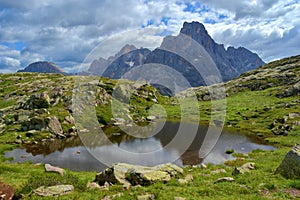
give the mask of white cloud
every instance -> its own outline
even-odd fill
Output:
[[[159,46],[162,37],[156,35],[168,29],[167,33],[177,34],[180,30],[184,21],[198,21],[204,23],[208,31],[217,42],[235,46],[243,46],[258,53],[266,61],[297,54],[300,43],[299,33],[300,23],[300,8],[298,0],[267,0],[235,1],[231,0],[225,1],[214,0],[208,1],[201,1],[202,5],[193,11],[184,10],[187,2],[196,5],[196,1],[190,0],[157,0],[153,1],[131,0],[124,2],[117,0],[104,1],[92,0],[83,1],[67,0],[63,1],[55,0],[31,0],[19,2],[8,0],[2,0],[0,4],[0,41],[7,42],[15,42],[20,41],[26,44],[24,49],[9,49],[3,50],[0,42],[0,54],[2,67],[5,58],[11,58],[19,61],[21,67],[25,67],[33,61],[42,60],[47,60],[55,62],[67,70],[72,71],[72,65],[78,67],[91,50],[109,37],[118,37],[118,41],[114,42],[106,53],[114,52],[121,48],[123,43],[128,43],[132,40],[136,42],[136,46],[151,47]],[[15,71],[16,65],[7,66],[6,71]],[[152,31],[139,29],[148,24]],[[138,30],[132,35],[125,34],[131,30]],[[167,21],[161,21],[164,16]]]

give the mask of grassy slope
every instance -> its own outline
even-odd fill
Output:
[[[185,168],[185,174],[192,174],[195,180],[184,187],[175,180],[165,184],[159,183],[143,188],[133,188],[127,191],[118,186],[114,186],[108,191],[87,190],[84,185],[89,181],[93,181],[95,174],[94,172],[67,172],[68,176],[63,178],[53,174],[49,179],[49,175],[45,174],[42,166],[34,165],[29,163],[17,164],[9,164],[2,156],[0,159],[0,180],[8,183],[14,186],[17,190],[26,193],[31,189],[36,187],[37,182],[45,181],[45,184],[54,184],[48,180],[53,180],[57,183],[67,183],[74,184],[76,189],[74,193],[60,198],[63,199],[100,199],[105,196],[116,194],[121,192],[125,195],[118,199],[136,199],[136,195],[150,193],[155,194],[157,199],[173,199],[173,197],[183,197],[189,199],[289,199],[293,197],[284,190],[295,188],[300,189],[300,180],[287,180],[279,175],[274,175],[273,172],[279,165],[285,155],[295,143],[300,142],[300,130],[299,125],[294,127],[287,136],[274,136],[269,126],[274,120],[282,118],[290,113],[299,112],[300,108],[298,100],[300,96],[294,96],[282,98],[275,97],[279,94],[290,88],[294,83],[292,80],[299,78],[299,57],[283,60],[273,63],[254,72],[250,72],[237,79],[225,84],[229,96],[227,99],[227,111],[225,127],[230,129],[237,130],[243,133],[255,135],[262,138],[279,147],[277,151],[256,151],[249,153],[249,157],[237,155],[237,160],[228,162],[226,166],[215,166],[209,165],[208,169],[192,168]],[[225,183],[213,184],[218,177],[230,176],[234,166],[239,166],[243,163],[253,161],[257,164],[257,169],[248,174],[237,176],[235,183]],[[291,83],[285,83],[281,76],[267,77],[262,75],[268,70],[277,70],[278,66],[289,66],[292,64],[297,64],[291,68],[296,77],[289,78]],[[16,126],[9,126],[8,130],[0,135],[1,153],[17,146],[16,144],[6,144],[7,141],[13,141],[18,134],[24,134],[21,132],[16,133]],[[1,82],[1,98],[16,91],[22,93],[11,79],[12,75],[1,75],[1,80],[6,80]],[[170,101],[159,96],[159,102],[166,108],[170,120],[180,120],[180,110],[177,105],[171,106]],[[202,123],[207,123],[210,118],[210,102],[199,101]],[[148,107],[153,104],[140,98],[136,98],[133,104],[141,103],[137,105],[142,111],[144,107]],[[15,100],[11,99],[4,101],[1,99],[0,108],[6,108],[15,104]],[[51,114],[64,110],[61,105],[49,109]],[[224,168],[227,172],[224,174],[213,174],[212,171],[219,168]],[[45,76],[56,82],[62,78],[56,75],[40,75]],[[106,123],[111,118],[109,113],[102,112],[102,117]],[[296,121],[300,121],[299,117],[294,119],[289,119],[287,123],[292,124]],[[33,78],[33,74],[26,74],[24,77],[28,76],[28,81]],[[249,80],[244,77],[256,76],[255,79]],[[204,92],[200,89],[194,89],[199,93]],[[103,111],[107,110],[100,106],[99,110]],[[31,199],[39,199],[38,197],[32,196]],[[271,82],[272,86],[264,86]]]

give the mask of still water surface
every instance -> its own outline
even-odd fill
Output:
[[[107,166],[98,161],[93,155],[101,156],[102,155],[108,155],[112,157],[112,163],[119,162],[123,162],[135,164],[151,166],[167,162],[172,158],[178,158],[174,163],[181,166],[186,165],[193,165],[203,163],[223,164],[225,160],[233,159],[232,155],[225,154],[225,150],[232,149],[236,152],[241,153],[246,153],[256,149],[269,150],[274,150],[275,148],[265,144],[255,139],[240,134],[227,131],[223,131],[217,143],[207,156],[203,158],[199,158],[199,150],[208,127],[199,126],[197,134],[189,148],[180,156],[181,147],[180,145],[170,148],[164,148],[174,137],[177,133],[179,124],[175,123],[167,122],[163,127],[161,131],[155,135],[147,138],[137,138],[131,137],[123,133],[111,134],[108,137],[111,143],[95,145],[83,145],[79,137],[69,138],[62,140],[47,141],[35,145],[25,146],[6,153],[5,156],[13,158],[13,162],[23,162],[30,161],[34,163],[47,163],[76,171],[103,171]],[[131,152],[140,153],[139,156],[129,157],[115,153],[116,148]],[[156,149],[163,149],[152,156],[142,154],[145,152],[153,151]],[[183,138],[181,138],[182,143],[189,139],[189,127]],[[197,126],[196,125],[186,124],[187,127]]]

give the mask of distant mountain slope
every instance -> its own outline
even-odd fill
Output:
[[[162,49],[165,47],[175,50],[182,47],[182,44],[178,44],[174,41],[182,34],[189,36],[195,41],[203,46],[204,48],[211,57],[219,70],[223,80],[227,81],[237,77],[244,72],[254,69],[265,64],[259,56],[245,48],[241,47],[237,48],[231,47],[225,50],[224,45],[218,44],[210,37],[203,24],[196,22],[189,23],[185,22],[178,36],[169,36],[165,37],[161,46],[153,51],[144,48],[138,49],[130,45],[125,46],[115,57],[111,57],[107,60],[100,58],[99,60],[95,60],[91,65],[88,71],[95,75],[102,75],[109,78],[118,79],[133,67],[143,64],[157,63],[169,66],[176,70],[180,73],[184,75],[189,82],[191,86],[198,86],[205,85],[203,79],[191,64],[178,55]],[[189,48],[188,44],[184,44],[185,48]],[[129,51],[124,51],[125,48]]]
[[[210,87],[226,87],[227,96],[231,96],[237,93],[245,91],[260,91],[272,88],[273,90],[271,94],[279,98],[283,98],[293,96],[300,96],[300,55],[286,58],[269,63],[257,69],[247,72],[243,74],[239,77],[235,79],[229,81],[224,84],[220,85],[218,84]],[[207,98],[210,94],[209,91],[210,91],[209,87],[195,87],[185,91],[177,96],[186,97],[191,89],[197,94],[199,100],[211,100]]]
[[[22,70],[17,71],[20,72],[32,72],[47,73],[51,73],[66,74],[63,70],[54,63],[52,62],[43,61],[39,61],[39,62],[32,63],[24,69]]]

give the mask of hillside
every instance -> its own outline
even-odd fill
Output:
[[[77,91],[75,86],[82,78],[55,74],[24,73],[6,74],[1,74],[0,85],[0,182],[4,182],[13,186],[18,193],[26,194],[22,199],[42,199],[29,193],[42,183],[46,185],[61,184],[72,184],[76,187],[74,192],[60,198],[63,199],[101,199],[105,197],[122,193],[123,197],[118,197],[114,199],[136,199],[139,194],[154,194],[157,199],[175,199],[175,197],[183,197],[188,200],[196,197],[207,199],[291,199],[299,197],[299,179],[286,179],[274,172],[292,146],[300,142],[300,103],[299,99],[300,91],[299,83],[300,79],[300,56],[295,56],[270,63],[255,70],[242,74],[240,77],[220,85],[193,88],[189,89],[195,92],[198,99],[201,119],[200,123],[208,124],[211,118],[211,114],[218,111],[211,107],[212,102],[217,104],[222,101],[214,98],[211,103],[209,91],[212,87],[216,88],[224,86],[226,90],[226,120],[223,128],[254,137],[258,140],[277,146],[277,150],[268,151],[256,150],[247,154],[233,154],[237,159],[218,166],[208,165],[206,169],[198,166],[184,168],[184,174],[178,178],[183,178],[188,175],[193,175],[193,180],[183,185],[176,180],[166,183],[158,183],[145,187],[134,187],[125,191],[121,185],[110,186],[108,190],[87,189],[85,185],[95,179],[95,172],[74,172],[67,170],[66,175],[45,174],[43,166],[29,163],[8,163],[9,159],[4,158],[4,152],[23,145],[39,144],[49,140],[53,143],[64,138],[76,136],[76,130],[72,108],[73,91]],[[134,93],[130,98],[129,118],[141,125],[152,123],[148,111],[152,105],[159,104],[164,107],[168,115],[168,120],[177,121],[181,120],[182,113],[179,105],[180,99],[189,99],[189,92],[185,91],[172,98],[161,96],[158,91],[147,83],[122,80],[125,87],[113,90],[118,81],[105,78],[90,77],[89,82],[81,85],[95,87],[95,93],[91,93],[97,98],[92,103],[95,107],[97,119],[101,126],[125,123],[127,119],[121,120],[113,117],[110,108],[113,94],[128,97],[127,87]],[[215,183],[216,179],[224,177],[231,177],[234,168],[248,162],[255,162],[256,168],[248,174],[242,174],[234,177],[234,182]],[[107,131],[108,138],[112,138],[112,133],[119,132],[115,126],[112,130]],[[190,121],[194,123],[192,114],[188,112],[182,114],[191,117]],[[118,103],[122,104],[121,99]]]

